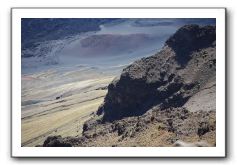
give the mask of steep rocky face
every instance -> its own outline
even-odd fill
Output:
[[[166,41],[166,44],[174,50],[176,54],[176,60],[182,65],[184,65],[191,58],[190,54],[194,51],[212,46],[213,43],[216,39],[216,34],[215,27],[211,26],[206,26],[203,28],[201,28],[197,25],[189,25],[181,28],[171,37]]]
[[[124,69],[120,77],[114,80],[108,87],[108,93],[105,98],[103,105],[101,105],[97,112],[98,115],[103,114],[103,121],[111,121],[120,119],[125,117],[141,115],[154,107],[161,109],[165,109],[171,107],[181,107],[186,103],[188,99],[200,90],[210,78],[215,77],[215,42],[216,38],[215,31],[215,26],[206,26],[202,27],[195,25],[186,25],[181,28],[172,36],[167,40],[162,50],[158,53],[150,57],[141,59]]]

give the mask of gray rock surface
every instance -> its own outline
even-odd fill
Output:
[[[110,121],[122,119],[123,117],[138,116],[143,114],[153,107],[158,105],[162,110],[171,107],[181,107],[194,95],[202,89],[211,78],[215,77],[215,28],[214,26],[207,26],[201,27],[197,25],[188,25],[181,28],[172,36],[167,40],[162,50],[158,53],[150,57],[144,58],[135,62],[123,70],[121,76],[113,81],[108,87],[108,93],[105,98],[103,105],[100,106],[97,113],[99,115],[103,114],[104,121]]]

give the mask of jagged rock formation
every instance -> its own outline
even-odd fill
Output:
[[[154,147],[171,146],[184,146],[185,144],[195,146],[201,146],[197,144],[204,144],[207,146],[215,146],[215,131],[216,127],[215,122],[215,111],[205,112],[206,111],[191,112],[184,108],[170,108],[162,111],[155,109],[141,116],[137,117],[129,117],[111,122],[105,123],[101,123],[100,120],[95,120],[95,118],[86,122],[83,129],[83,136],[77,137],[67,137],[62,139],[64,140],[59,143],[62,144],[69,144],[72,146],[78,146],[82,147],[93,146],[107,147],[128,146],[132,147],[141,146],[150,146]],[[47,146],[55,147],[54,139],[58,137],[52,138],[47,139],[44,145],[47,144]],[[184,141],[181,145],[179,140]]]
[[[93,114],[90,120],[84,123],[82,136],[73,138],[64,138],[64,142],[69,142],[73,146],[110,146],[114,147],[119,146],[185,146],[215,146],[216,126],[215,100],[216,70],[215,39],[216,41],[215,26],[206,26],[202,27],[195,25],[187,25],[182,27],[172,36],[168,39],[160,52],[150,57],[144,58],[135,62],[123,70],[121,76],[113,81],[108,87],[108,92],[103,103],[98,109],[97,114]]]
[[[61,136],[49,136],[44,142],[43,147],[71,147],[73,146],[69,143],[65,142]]]
[[[172,36],[166,41],[165,45],[161,51],[155,55],[135,62],[131,65],[124,69],[120,77],[112,82],[108,87],[108,93],[105,98],[104,104],[99,109],[97,113],[99,115],[103,113],[103,117],[104,121],[111,121],[123,118],[124,117],[141,115],[153,107],[158,105],[162,109],[170,107],[180,107],[184,105],[190,97],[194,95],[211,77],[215,76],[215,26],[210,26],[200,27],[197,25],[188,25],[181,28]]]

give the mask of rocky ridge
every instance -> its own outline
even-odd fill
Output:
[[[144,114],[148,110],[155,106],[159,105],[160,109],[165,109],[169,107],[180,107],[203,86],[211,76],[215,76],[215,27],[211,26],[200,27],[196,25],[188,25],[181,28],[172,36],[166,41],[165,45],[161,51],[155,55],[135,62],[131,65],[124,69],[120,77],[111,83],[108,88],[108,93],[105,98],[104,104],[99,109],[97,113],[99,115],[104,113],[103,118],[106,121],[111,121],[125,117]]]
[[[116,78],[108,87],[108,92],[103,103],[99,108],[96,114],[92,115],[90,120],[85,123],[83,127],[83,136],[77,137],[69,137],[61,139],[57,137],[63,144],[71,144],[71,146],[169,146],[173,146],[177,140],[182,140],[188,142],[207,141],[211,146],[215,146],[215,133],[216,129],[215,120],[215,104],[206,105],[209,101],[203,102],[206,94],[209,93],[211,101],[215,102],[215,84],[216,68],[215,41],[216,39],[215,26],[207,26],[201,27],[197,25],[185,25],[167,40],[161,51],[154,55],[137,61],[124,69],[120,77]],[[45,142],[44,146],[54,146],[48,144],[54,144],[51,139],[56,140],[50,136]],[[203,104],[205,109],[196,110],[199,104]]]

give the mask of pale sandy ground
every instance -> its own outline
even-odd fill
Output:
[[[96,69],[86,68],[82,69],[80,68],[71,71],[71,69],[49,70],[38,73],[22,75],[22,101],[21,138],[22,146],[34,146],[40,144],[42,144],[46,137],[50,135],[73,136],[80,135],[82,131],[82,124],[89,118],[91,113],[95,112],[103,101],[107,91],[97,88],[107,86],[113,79],[115,75],[100,72]],[[58,99],[55,97],[61,97]]]
[[[190,111],[194,112],[199,111],[216,111],[216,82],[214,78],[213,78],[214,80],[211,79],[203,88],[202,87],[198,93],[197,93],[186,102],[184,106],[185,107]]]

